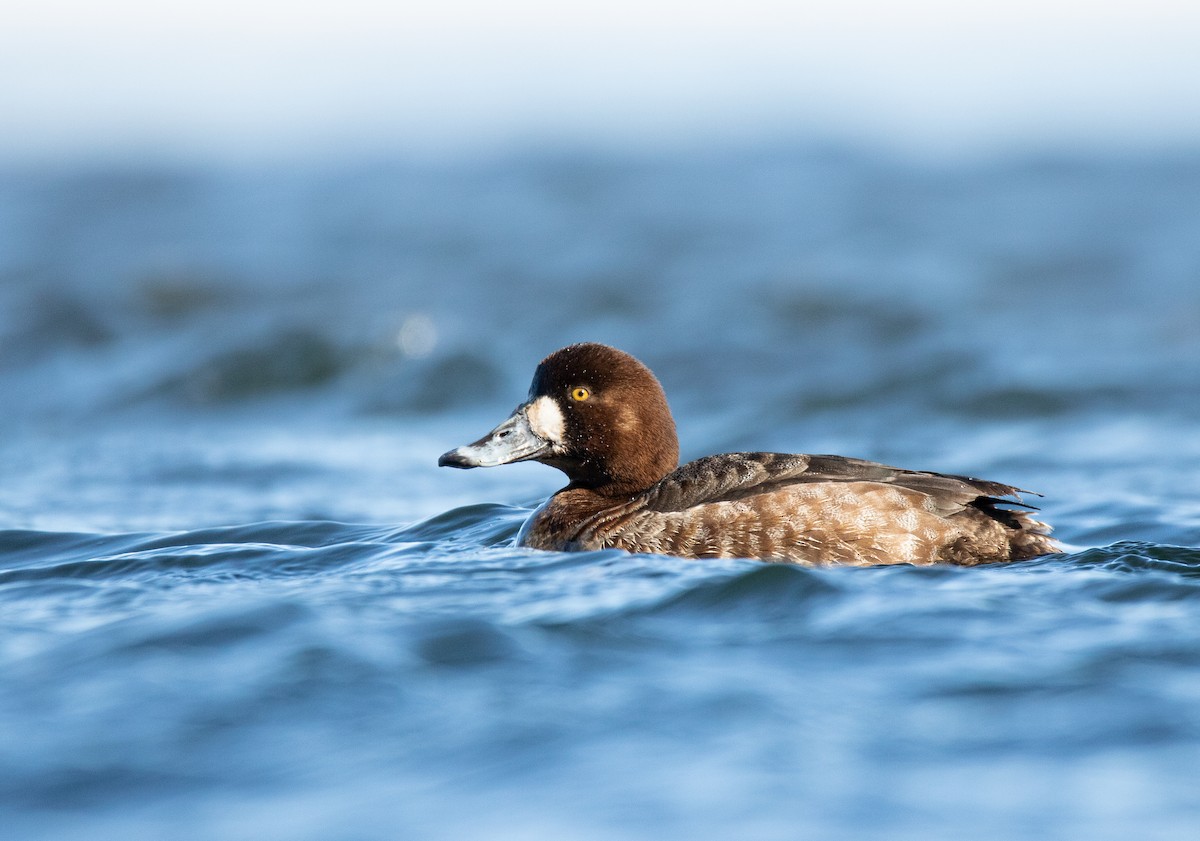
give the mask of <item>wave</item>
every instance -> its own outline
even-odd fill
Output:
[[[1186,779],[1199,732],[1189,680],[1200,663],[1200,549],[1130,541],[1022,563],[969,569],[948,567],[804,568],[742,560],[707,562],[618,552],[553,553],[514,548],[510,543],[528,509],[474,504],[405,526],[324,521],[264,522],[183,532],[110,534],[0,531],[0,724],[14,748],[0,753],[0,799],[30,827],[62,826],[56,837],[91,837],[108,818],[183,807],[224,813],[252,803],[262,812],[253,834],[270,834],[276,804],[307,801],[316,790],[348,814],[384,781],[403,790],[372,805],[389,817],[389,832],[411,819],[411,803],[468,802],[482,818],[463,824],[466,837],[503,823],[510,801],[530,802],[552,816],[600,790],[605,804],[627,789],[650,798],[664,776],[705,798],[734,779],[750,780],[738,803],[776,818],[782,802],[810,812],[823,798],[810,795],[839,763],[849,766],[833,790],[853,805],[877,793],[871,773],[922,777],[905,801],[951,769],[1047,766],[1053,779],[1116,754],[1171,793],[1170,780]],[[325,824],[304,837],[338,835],[327,812]]]
[[[299,575],[403,551],[415,558],[449,556],[495,550],[503,555],[531,510],[497,503],[465,505],[403,527],[323,521],[273,521],[172,533],[101,534],[0,530],[0,584],[21,581],[79,578],[138,578],[178,572],[197,573],[225,568],[253,576]],[[687,588],[663,596],[653,610],[719,613],[734,606],[760,612],[837,597],[852,571],[744,561],[696,561],[657,556],[633,556],[614,550],[586,553],[550,553],[511,549],[511,556],[536,571],[624,562],[622,572],[633,570],[642,575],[668,577],[675,573]],[[983,569],[1021,574],[1041,570],[1099,570],[1140,576],[1143,581],[1172,581],[1184,587],[1200,581],[1200,549],[1142,541],[1122,541],[1110,545],[1008,565],[994,565]],[[924,579],[972,574],[955,567],[897,567],[871,568],[880,574],[915,575]]]

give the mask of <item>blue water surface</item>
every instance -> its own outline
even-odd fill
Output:
[[[546,148],[461,162],[384,161],[285,167],[81,165],[0,170],[0,727],[0,826],[14,839],[900,838],[1195,839],[1200,820],[1200,435],[1200,153],[1097,157],[1029,155],[930,166],[849,148],[782,144],[648,156]],[[734,449],[845,453],[909,467],[978,475],[1031,488],[1070,553],[1007,566],[843,569],[516,549],[512,540],[529,511],[562,480],[540,464],[465,473],[436,469],[437,454],[486,432],[522,399],[535,363],[556,346],[583,339],[611,342],[642,357],[661,377],[677,417],[685,458]]]

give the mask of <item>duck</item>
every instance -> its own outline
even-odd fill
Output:
[[[536,367],[527,398],[510,416],[481,439],[441,454],[437,465],[465,469],[534,461],[562,470],[569,482],[532,513],[517,537],[518,546],[551,551],[621,550],[691,559],[739,558],[813,566],[840,565],[936,564],[973,565],[1024,560],[1064,551],[1020,495],[1029,493],[1011,485],[959,475],[902,469],[850,456],[741,452],[705,456],[679,467],[679,441],[663,387],[650,369],[631,355],[602,343],[584,342],[555,350]]]

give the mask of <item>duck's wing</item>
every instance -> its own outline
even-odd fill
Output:
[[[885,563],[890,554],[871,543],[865,549],[837,530],[837,519],[822,521],[810,533],[790,538],[796,545],[726,546],[722,541],[738,537],[725,528],[710,528],[706,518],[728,502],[748,499],[761,494],[777,494],[773,503],[764,507],[762,513],[777,526],[781,517],[781,489],[804,484],[868,483],[895,486],[925,497],[919,508],[941,518],[958,522],[960,527],[946,526],[947,540],[962,533],[962,527],[981,529],[997,542],[987,559],[1007,560],[1017,556],[1009,547],[1009,539],[996,532],[997,524],[1014,534],[1027,535],[1032,542],[1021,558],[1056,550],[1044,535],[1049,531],[1018,508],[1032,509],[1018,498],[1022,491],[1010,485],[965,476],[905,470],[873,462],[839,456],[767,453],[732,453],[703,458],[683,466],[623,504],[608,507],[581,522],[573,538],[575,545],[591,548],[606,546],[687,556],[734,556],[773,557],[796,561],[819,559],[851,563]],[[929,556],[913,562],[930,562],[941,559],[932,545]],[[943,558],[952,562],[979,563],[974,555],[967,559]],[[764,539],[777,539],[766,527]]]
[[[968,505],[1007,504],[1033,509],[1020,500],[1020,495],[1029,492],[1010,485],[964,476],[901,469],[869,461],[839,456],[755,452],[722,454],[702,458],[682,466],[649,489],[635,501],[640,509],[661,512],[681,511],[696,505],[740,499],[772,491],[789,484],[821,482],[870,482],[894,485],[921,492],[930,497],[931,506],[945,517]]]

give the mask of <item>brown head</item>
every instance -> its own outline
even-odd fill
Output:
[[[465,468],[534,460],[562,469],[574,487],[585,487],[607,496],[630,495],[648,487],[678,466],[678,443],[675,427],[662,387],[647,367],[628,354],[603,344],[586,343],[567,346],[547,356],[536,369],[527,400],[505,422],[479,441],[443,454],[438,465]]]

